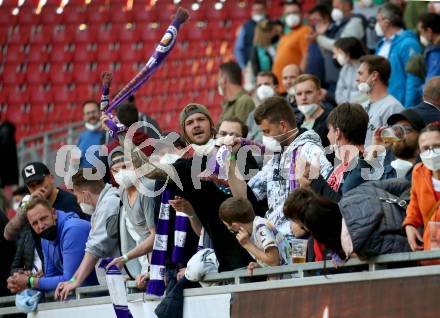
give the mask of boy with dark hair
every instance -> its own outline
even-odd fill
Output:
[[[220,218],[226,226],[236,237],[241,246],[247,250],[258,262],[251,262],[248,267],[251,272],[254,267],[260,267],[284,265],[291,263],[290,249],[288,243],[282,234],[278,232],[272,224],[267,220],[255,215],[254,211],[251,204],[248,199],[233,197],[224,201],[219,208],[219,214]]]

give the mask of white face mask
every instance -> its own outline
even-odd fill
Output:
[[[177,161],[180,157],[179,155],[170,153],[166,153],[168,154],[163,155],[160,159],[159,163],[164,165],[168,165],[172,164]]]
[[[263,135],[262,138],[262,142],[266,149],[273,152],[281,152],[282,149],[280,143],[274,138],[269,136]]]
[[[209,154],[214,148],[216,143],[214,139],[210,139],[207,143],[203,145],[191,144],[192,147],[197,154],[197,155],[202,156]]]
[[[224,96],[224,90],[219,81],[218,84],[218,92],[220,96]]]
[[[96,208],[91,205],[87,203],[79,203],[80,207],[83,212],[84,213],[88,215],[92,215],[95,209]]]
[[[315,113],[319,106],[319,105],[315,103],[313,104],[298,105],[298,108],[301,113],[305,116],[307,117],[312,115]]]
[[[122,169],[114,175],[114,178],[117,183],[123,188],[128,188],[132,186],[136,183],[137,177],[135,171],[126,169]]]
[[[426,150],[420,154],[420,157],[423,163],[429,170],[434,171],[440,170],[440,154],[434,153],[434,151],[430,150]]]
[[[268,98],[271,97],[275,96],[275,93],[272,87],[268,85],[261,85],[261,86],[257,88],[256,93],[258,100],[262,102]]]
[[[430,42],[425,36],[421,35],[420,36],[420,41],[422,45],[426,47],[427,46],[431,43]]]
[[[336,23],[340,23],[344,17],[343,14],[342,10],[341,10],[337,8],[333,8],[333,9],[331,13],[331,17]]]
[[[87,122],[85,123],[85,127],[86,129],[91,131],[95,131],[101,128],[101,123],[98,121],[97,123],[93,124]]]
[[[295,128],[285,133],[275,136],[269,136],[263,135],[262,138],[262,142],[266,149],[273,152],[281,152],[282,148],[281,144],[280,143],[275,137],[279,137],[287,135],[287,136],[283,141],[289,138],[290,138],[291,135],[295,135],[298,131],[298,130],[299,129]]]
[[[19,208],[20,204],[20,202],[14,201],[13,204],[12,209],[17,212]]]
[[[296,94],[294,86],[290,87],[287,91],[288,95],[293,96],[295,96],[295,92]]]
[[[369,94],[371,92],[372,88],[372,87],[368,82],[370,78],[370,76],[369,76],[366,81],[358,84],[358,88],[359,92],[366,94]]]
[[[406,173],[410,170],[413,165],[411,162],[404,160],[400,159],[396,159],[390,163],[391,167],[392,167],[396,170],[397,178],[401,178],[405,177]]]
[[[338,63],[342,66],[346,65],[349,59],[345,54],[337,54],[336,58]]]
[[[290,13],[285,17],[285,21],[287,25],[289,28],[293,28],[297,26],[301,23],[301,16],[298,14],[294,13]]]
[[[254,14],[256,15],[252,15],[252,20],[257,23],[261,22],[263,19],[264,21],[265,15],[259,14]]]
[[[375,27],[375,31],[377,35],[377,36],[382,37],[384,36],[384,33],[382,28],[378,22],[376,22]]]
[[[358,89],[361,93],[368,94],[370,92],[371,88],[368,83],[364,82],[358,84]]]

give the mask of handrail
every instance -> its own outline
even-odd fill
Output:
[[[277,286],[300,286],[312,283],[319,284],[324,282],[322,275],[298,279],[284,279],[276,281],[243,284],[242,278],[249,278],[250,276],[245,269],[238,270],[206,275],[203,282],[218,282],[233,281],[233,285],[202,288],[193,288],[185,292],[185,296],[193,296],[209,292],[208,294],[224,293],[226,289],[231,292],[243,289],[262,288],[266,289]],[[396,272],[403,277],[408,273],[408,268],[402,268],[390,270],[381,267],[382,265],[406,262],[416,262],[424,260],[431,260],[440,259],[440,250],[424,251],[400,253],[382,255],[365,260],[355,259],[351,259],[339,268],[368,267],[368,271],[361,275],[365,278],[371,277],[377,273],[377,276],[383,278],[392,277]],[[304,273],[324,269],[324,262],[310,262],[308,263],[254,269],[252,276],[263,276],[280,274],[299,273],[301,278]],[[108,290],[106,286],[90,286],[77,288],[75,292],[77,300],[73,300],[71,305],[78,306],[95,303],[110,303],[110,296],[93,297],[94,300],[82,297],[85,295],[97,292],[103,292]],[[139,300],[140,298],[144,301],[158,300],[158,297],[150,297],[136,290],[134,281],[127,281],[126,286],[129,300]],[[6,307],[2,305],[14,303],[16,297],[12,296],[0,297],[0,315],[18,312],[15,307]],[[427,275],[437,275],[439,273],[439,266],[416,266],[411,268],[420,273],[426,272]],[[360,279],[359,272],[346,274],[338,274],[332,273],[331,277],[344,277],[345,281]],[[60,305],[50,302],[44,304],[43,308],[55,308]],[[327,261],[326,268],[330,269],[336,267],[331,261]],[[266,284],[276,284],[270,286]]]
[[[204,277],[203,282],[209,282],[233,280],[236,283],[240,283],[240,279],[253,276],[265,276],[267,275],[299,273],[301,277],[304,272],[320,270],[324,269],[324,261],[319,262],[312,262],[300,264],[296,264],[281,266],[258,268],[254,269],[252,275],[249,274],[246,269],[230,271],[220,273],[208,274]],[[363,260],[356,258],[351,259],[338,268],[356,267],[368,265],[368,271],[375,271],[377,267],[380,264],[427,260],[440,259],[440,250],[436,250],[432,251],[423,251],[388,254],[378,256]],[[326,261],[325,267],[330,269],[331,268],[337,268],[331,261]]]

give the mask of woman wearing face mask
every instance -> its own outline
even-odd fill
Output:
[[[407,214],[403,224],[407,235],[409,245],[413,251],[422,250],[428,250],[432,249],[430,237],[430,222],[440,222],[440,122],[434,122],[425,127],[420,134],[419,138],[420,156],[422,163],[417,164],[413,170],[412,179],[411,199],[407,210]],[[419,229],[423,227],[423,235],[420,234]]]
[[[276,48],[283,31],[283,27],[281,22],[276,20],[263,20],[257,24],[254,37],[253,46],[251,51],[251,55],[250,59],[252,67],[253,72],[255,76],[259,73],[263,71],[270,71],[272,68],[273,61],[276,52]]]
[[[360,94],[356,83],[357,71],[360,65],[360,57],[366,54],[363,43],[358,39],[354,37],[348,37],[346,38],[341,38],[336,41],[334,45],[334,57],[342,67],[339,74],[335,94],[335,99],[338,105],[345,102],[353,103],[362,102],[360,99]]]

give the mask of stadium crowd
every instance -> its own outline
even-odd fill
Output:
[[[207,273],[281,265],[328,260],[341,264],[354,257],[364,258],[389,253],[436,249],[440,247],[440,4],[432,2],[422,14],[414,15],[416,3],[394,0],[387,2],[379,0],[288,1],[284,1],[282,17],[267,17],[265,1],[255,0],[251,7],[251,18],[240,27],[235,44],[235,61],[222,63],[218,73],[218,92],[223,98],[220,121],[215,123],[206,106],[195,101],[183,107],[179,117],[180,132],[161,132],[153,119],[137,110],[134,96],[116,109],[115,118],[128,128],[141,120],[144,127],[135,128],[115,141],[108,136],[106,124],[110,117],[101,114],[99,102],[88,100],[83,103],[85,129],[78,141],[76,151],[71,152],[65,185],[55,187],[54,169],[41,162],[29,162],[20,171],[24,186],[16,189],[13,198],[16,215],[3,223],[5,244],[9,244],[9,275],[2,283],[10,292],[22,294],[27,291],[54,292],[58,299],[65,300],[80,286],[103,284],[105,269],[98,266],[101,259],[112,258],[107,268],[115,266],[136,281],[138,287],[158,296],[169,295],[200,284]],[[164,301],[157,316],[172,317],[167,310],[177,304]]]

